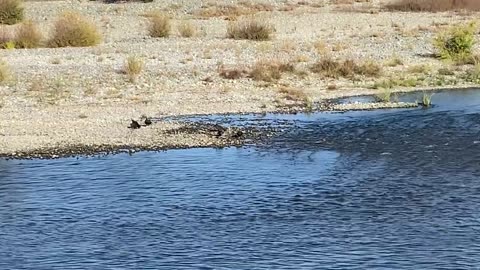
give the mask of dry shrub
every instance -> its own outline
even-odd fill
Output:
[[[101,37],[94,23],[93,23],[78,13],[70,12],[66,12],[59,17],[55,23],[53,33],[48,43],[48,47],[82,47],[93,46],[99,44],[101,40]]]
[[[265,4],[245,2],[239,2],[238,5],[224,4],[214,4],[203,6],[199,9],[193,12],[194,15],[204,18],[219,17],[234,18],[239,16],[248,15],[252,15],[262,11],[273,11],[273,7],[269,4]]]
[[[0,0],[0,24],[7,24],[9,25],[17,23],[23,20],[24,16],[24,12],[23,3],[21,0]]]
[[[337,61],[332,59],[332,58],[327,57],[325,58],[320,60],[315,63],[311,68],[312,72],[321,74],[326,77],[335,78],[339,77],[339,70],[341,66],[341,64]]]
[[[476,11],[480,10],[480,1],[476,0],[396,0],[385,5],[385,9],[393,11],[402,11],[406,12],[410,11],[415,12],[441,12],[453,10],[467,10]]]
[[[128,76],[129,80],[133,82],[138,76],[142,71],[144,66],[144,62],[140,59],[134,56],[131,56],[127,58],[124,68],[124,73]]]
[[[169,16],[165,14],[161,13],[157,13],[152,15],[149,19],[150,23],[149,31],[149,35],[152,37],[159,38],[167,37],[170,35],[171,29],[171,25]]]
[[[258,41],[267,40],[271,39],[271,36],[274,30],[273,26],[268,23],[264,21],[250,17],[245,19],[229,23],[227,30],[227,38],[237,39],[258,40]]]
[[[271,82],[281,79],[282,73],[287,72],[293,72],[295,69],[294,65],[290,63],[284,63],[276,61],[268,60],[258,60],[254,65],[251,70],[249,74],[252,79],[259,81]]]
[[[278,91],[279,93],[283,94],[285,99],[295,101],[301,101],[303,102],[308,100],[308,95],[303,91],[301,89],[289,87],[280,87]]]
[[[231,80],[235,79],[239,79],[243,77],[244,75],[248,73],[244,68],[235,67],[233,68],[228,68],[222,65],[222,66],[219,67],[218,70],[220,77],[224,78],[225,79],[231,79]]]
[[[369,77],[376,77],[382,74],[382,67],[373,61],[367,61],[357,66],[356,65],[355,72],[356,74],[363,75]]]
[[[11,74],[10,71],[9,67],[4,61],[0,61],[0,82],[4,82],[9,79]]]
[[[11,28],[5,27],[6,26],[1,26],[0,29],[0,46],[1,48],[5,48],[7,43],[14,41],[15,35]]]
[[[381,67],[373,61],[369,61],[359,64],[352,60],[346,60],[342,62],[327,57],[316,62],[311,68],[312,72],[321,74],[326,77],[333,78],[345,77],[346,78],[354,78],[355,75],[361,75],[369,77],[375,77],[381,74]]]
[[[24,23],[23,23],[16,29],[14,41],[17,48],[36,48],[40,46],[43,38],[42,34],[36,26],[36,25],[29,21]]]
[[[181,36],[184,37],[193,37],[196,33],[196,29],[194,25],[189,21],[181,21],[177,26],[178,31]]]

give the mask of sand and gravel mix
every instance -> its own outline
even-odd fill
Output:
[[[456,79],[468,67],[457,67],[433,57],[432,40],[436,33],[455,23],[464,23],[475,19],[478,14],[469,12],[417,13],[384,11],[381,1],[262,1],[258,0],[240,1],[155,0],[151,3],[108,3],[75,0],[71,1],[30,1],[25,3],[26,17],[40,27],[43,33],[48,36],[58,15],[65,11],[76,11],[93,20],[102,33],[103,41],[99,46],[84,48],[47,48],[0,50],[1,59],[8,64],[12,78],[0,85],[0,155],[34,152],[40,149],[66,149],[70,146],[154,146],[158,148],[220,145],[220,139],[204,134],[186,134],[166,135],[165,131],[178,128],[182,123],[162,122],[137,130],[127,129],[131,119],[138,119],[142,116],[157,117],[181,115],[278,111],[286,106],[312,104],[339,97],[366,94],[375,94],[385,90],[375,88],[383,81],[398,77],[419,79],[416,87],[394,87],[391,91],[474,86],[470,83]],[[376,77],[326,78],[311,71],[311,66],[324,57],[343,60],[349,59],[360,63],[372,61],[382,66],[382,74]],[[271,24],[275,29],[272,39],[267,41],[234,40],[225,38],[228,24],[243,17],[254,16]],[[288,63],[294,67],[293,71],[283,73],[280,79],[268,82],[254,80],[247,75],[258,61]],[[148,14],[159,9],[172,17],[172,32],[169,38],[152,38],[148,36]],[[145,63],[144,70],[133,82],[122,72],[126,61],[132,55]],[[195,36],[188,38],[181,37],[176,27],[187,20],[195,27]],[[220,76],[221,70],[244,70],[246,75],[236,79],[227,79]],[[454,75],[441,77],[436,75],[441,68],[451,69]],[[391,65],[393,59],[400,59],[401,65]]]

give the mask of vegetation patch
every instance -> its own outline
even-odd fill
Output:
[[[295,69],[294,65],[287,63],[283,63],[275,61],[267,60],[261,60],[257,62],[252,68],[249,74],[252,79],[259,81],[271,82],[281,79],[282,73],[287,72],[293,72]]]
[[[0,82],[4,82],[8,80],[9,79],[11,75],[9,66],[4,61],[0,61]]]
[[[23,20],[24,18],[24,12],[23,1],[19,0],[0,0],[0,24],[6,24],[10,25],[15,24]]]
[[[78,13],[68,12],[60,16],[55,23],[52,36],[48,42],[48,47],[83,47],[94,46],[100,43],[101,39],[101,36],[94,23],[89,20]]]
[[[40,47],[41,43],[43,39],[43,35],[42,34],[36,26],[36,25],[29,21],[23,23],[16,29],[15,34],[14,41],[16,49],[17,48],[35,48]]]
[[[131,56],[127,58],[124,68],[124,72],[128,77],[131,82],[135,81],[136,79],[142,71],[144,67],[144,62],[140,59],[134,56]]]
[[[171,24],[169,16],[165,14],[158,12],[157,13],[153,13],[149,18],[150,24],[149,30],[149,34],[151,37],[158,38],[162,38],[167,37],[170,35],[171,29]]]
[[[252,3],[244,1],[240,1],[237,5],[229,4],[211,4],[203,6],[199,9],[194,11],[193,14],[199,17],[203,18],[222,17],[234,19],[235,17],[247,15],[252,15],[264,11],[273,11],[273,6],[263,3]]]
[[[385,7],[388,10],[392,11],[415,12],[441,12],[455,10],[465,10],[476,11],[480,10],[480,1],[476,0],[397,0],[393,2],[386,4]]]
[[[320,60],[314,64],[311,68],[312,72],[320,74],[326,77],[332,78],[336,78],[343,77],[353,79],[357,75],[362,75],[368,77],[375,77],[380,75],[382,71],[381,66],[380,66],[372,61],[367,61],[363,63],[359,64],[352,60],[345,60],[341,62],[328,57],[327,57]]]
[[[257,41],[270,40],[273,32],[274,31],[274,27],[265,21],[261,21],[252,17],[248,17],[250,18],[245,18],[238,21],[230,22],[227,28],[227,37],[229,38],[236,39],[257,40]]]
[[[454,26],[446,31],[441,32],[435,37],[434,42],[434,46],[440,58],[445,59],[456,61],[464,61],[472,57],[472,50],[475,43],[475,33],[477,28],[475,23],[474,22],[464,25],[458,25]]]
[[[246,69],[242,68],[234,67],[236,68],[228,68],[222,65],[218,69],[219,76],[225,79],[231,79],[229,80],[239,79],[245,76],[248,72]]]
[[[189,21],[185,20],[185,21],[180,22],[177,26],[178,31],[180,35],[180,36],[185,37],[187,38],[192,37],[196,34],[196,29],[194,25]]]

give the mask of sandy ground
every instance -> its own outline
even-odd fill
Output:
[[[437,31],[455,23],[463,23],[475,19],[476,13],[405,13],[383,11],[381,1],[340,5],[324,1],[193,1],[156,1],[149,3],[128,3],[108,4],[90,1],[55,1],[25,2],[26,17],[38,25],[47,37],[58,14],[66,10],[76,11],[94,20],[103,35],[103,42],[98,46],[87,48],[48,48],[1,50],[1,58],[8,64],[12,77],[0,86],[0,155],[6,156],[48,149],[66,149],[72,146],[153,146],[160,147],[221,145],[220,140],[211,136],[186,134],[168,135],[164,131],[180,127],[178,123],[163,122],[137,130],[127,129],[130,119],[138,119],[143,115],[154,117],[178,115],[276,111],[286,106],[320,102],[333,98],[364,94],[375,94],[386,90],[374,89],[373,84],[393,78],[420,78],[416,88],[394,87],[391,91],[476,86],[458,79],[467,67],[457,67],[432,57],[432,40]],[[206,16],[206,12],[226,6],[242,7],[243,13],[251,13],[274,26],[275,32],[271,40],[262,42],[226,39],[226,30],[229,22],[242,16]],[[340,59],[351,59],[360,62],[373,61],[382,65],[382,76],[377,78],[330,79],[311,72],[310,67],[325,56]],[[273,82],[256,81],[247,76],[237,79],[225,79],[220,76],[219,70],[228,69],[251,70],[258,60],[277,61],[294,65],[296,71],[283,74],[281,79]],[[172,35],[167,38],[152,38],[147,35],[148,20],[144,15],[154,10],[162,10],[172,17]],[[128,56],[135,56],[145,62],[145,69],[133,83],[122,72]],[[180,37],[176,26],[186,19],[196,27],[196,36],[189,38]],[[447,67],[455,75],[439,77],[437,70]],[[395,58],[400,59],[403,64],[395,66],[388,64]],[[258,3],[263,5],[265,11],[258,11]],[[421,71],[415,71],[419,65],[424,65]]]

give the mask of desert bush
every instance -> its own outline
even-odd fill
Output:
[[[23,3],[21,0],[0,0],[0,24],[6,24],[10,25],[15,24],[23,20],[24,16],[24,12]]]
[[[245,69],[240,67],[236,67],[228,68],[222,65],[218,69],[219,76],[225,79],[231,79],[231,80],[235,79],[239,79],[243,77],[244,75],[248,73]]]
[[[377,64],[372,61],[367,61],[359,65],[355,61],[351,60],[346,60],[342,62],[334,60],[328,57],[320,60],[314,64],[311,68],[312,72],[321,74],[326,77],[335,78],[343,77],[352,79],[356,75],[361,75],[369,77],[374,77],[378,76],[381,72],[381,67]]]
[[[396,0],[385,5],[387,10],[396,11],[402,11],[406,12],[410,11],[415,12],[442,12],[452,10],[469,10],[476,11],[480,10],[480,1],[476,0]]]
[[[12,40],[13,42],[15,36],[14,32],[10,28],[3,26],[1,26],[0,29],[0,46],[1,48],[5,48],[7,47],[7,43],[12,43]]]
[[[167,37],[170,35],[171,29],[171,25],[169,16],[165,14],[157,12],[150,17],[149,16],[150,25],[149,30],[149,34],[151,37],[160,38]]]
[[[15,47],[18,48],[35,48],[40,46],[43,38],[42,34],[36,26],[36,25],[31,22],[23,22],[16,30],[14,39]]]
[[[318,61],[311,67],[311,71],[316,73],[320,73],[326,77],[336,78],[339,77],[338,71],[340,67],[341,66],[339,62],[328,57],[325,58]]]
[[[257,41],[267,40],[271,39],[272,34],[274,30],[273,26],[272,26],[266,22],[251,17],[243,19],[238,21],[230,22],[227,28],[227,37],[234,39],[259,40]]]
[[[94,23],[91,22],[78,13],[68,12],[61,15],[54,24],[53,34],[48,42],[48,46],[53,47],[84,47],[97,45],[101,41],[101,37]]]
[[[128,76],[129,80],[133,82],[138,76],[142,71],[144,66],[144,62],[140,59],[134,56],[131,56],[127,58],[124,68],[124,73]]]
[[[373,61],[367,61],[357,66],[356,65],[355,72],[356,74],[363,75],[369,77],[376,77],[382,74],[382,70],[381,66]]]
[[[179,34],[183,37],[190,37],[194,36],[196,32],[196,28],[195,27],[191,22],[187,21],[181,21],[177,26],[177,27]]]
[[[466,25],[458,25],[454,26],[446,31],[441,32],[435,37],[434,42],[434,46],[437,51],[439,56],[443,59],[450,59],[456,61],[464,61],[472,56],[472,49],[474,45],[475,41],[474,37],[476,30],[476,24],[472,22]]]
[[[266,60],[258,60],[254,65],[251,70],[249,74],[252,79],[259,81],[271,82],[274,81],[279,80],[284,72],[292,72],[296,69],[292,64],[288,63],[284,63],[276,61]]]

